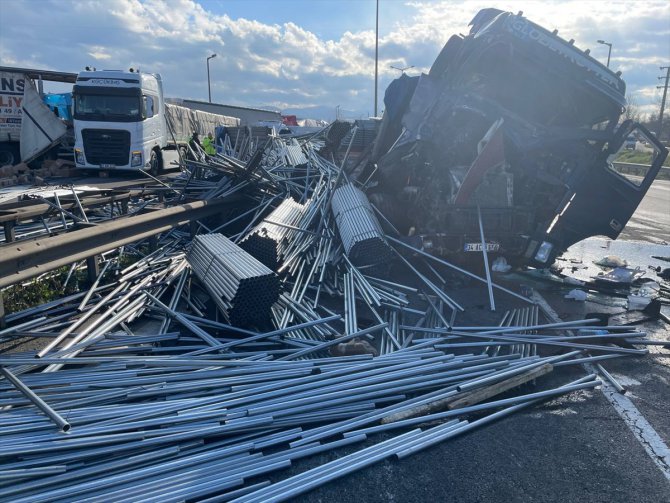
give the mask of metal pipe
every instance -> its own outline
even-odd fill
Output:
[[[597,362],[596,367],[610,383],[614,386],[618,393],[625,394],[627,390],[599,363]]]
[[[45,414],[59,427],[62,432],[68,432],[71,428],[70,424],[28,387],[6,368],[0,366],[0,372],[7,380],[13,384],[15,388],[23,394],[39,409]]]
[[[482,282],[487,283],[486,279],[476,275],[468,271],[443,260],[415,247],[409,245],[387,234],[386,238],[391,241],[400,245],[434,261],[464,274],[467,276]],[[519,299],[529,303],[533,303],[533,301],[508,289],[494,283],[491,283],[493,287],[505,292]]]
[[[490,305],[490,310],[495,312],[495,303],[493,293],[493,289],[487,250],[487,244],[485,238],[482,219],[480,206],[477,204],[478,218],[478,222],[479,226],[480,236],[482,247],[482,252],[485,269],[486,277],[486,281],[488,290]]]

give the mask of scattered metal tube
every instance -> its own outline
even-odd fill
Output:
[[[57,412],[53,409],[36,394],[16,377],[11,371],[4,367],[0,367],[0,372],[7,380],[13,384],[15,388],[25,395],[31,402],[45,414],[59,427],[62,432],[67,432],[71,429],[71,425]]]

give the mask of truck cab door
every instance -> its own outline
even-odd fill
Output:
[[[158,138],[160,134],[159,127],[160,117],[158,117],[158,101],[156,97],[152,95],[142,95],[145,120],[144,118],[144,125],[146,137],[145,141],[147,141],[153,145],[157,143]]]
[[[660,170],[668,152],[648,130],[639,124],[634,124],[629,121],[621,125],[607,151],[607,160],[586,171],[574,185],[571,193],[564,199],[562,208],[557,211],[557,216],[542,237],[536,236],[531,242],[526,254],[527,258],[534,258],[537,265],[550,263],[558,252],[590,236],[602,235],[616,239],[633,214]],[[614,169],[616,155],[625,149],[626,138],[634,132],[647,140],[650,163],[648,169],[642,165],[634,165],[639,171],[635,174],[622,174]]]

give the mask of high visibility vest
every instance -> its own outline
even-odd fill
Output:
[[[215,155],[216,153],[216,149],[213,143],[212,139],[208,138],[210,137],[205,137],[202,142],[202,144],[203,148],[208,155]]]

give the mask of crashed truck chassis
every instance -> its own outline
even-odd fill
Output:
[[[485,8],[472,19],[470,35],[451,37],[428,73],[417,77],[400,76],[386,91],[384,113],[375,142],[364,161],[351,167],[352,176],[360,181],[370,180],[368,194],[372,202],[405,237],[433,253],[451,255],[481,250],[477,215],[480,207],[489,251],[501,254],[515,262],[546,268],[567,247],[590,236],[601,235],[616,238],[638,206],[663,164],[668,152],[644,126],[627,121],[618,124],[626,102],[624,81],[616,74],[570,43],[519,15]],[[642,179],[624,177],[613,169],[611,161],[634,129],[647,138],[656,152],[650,167]]]

